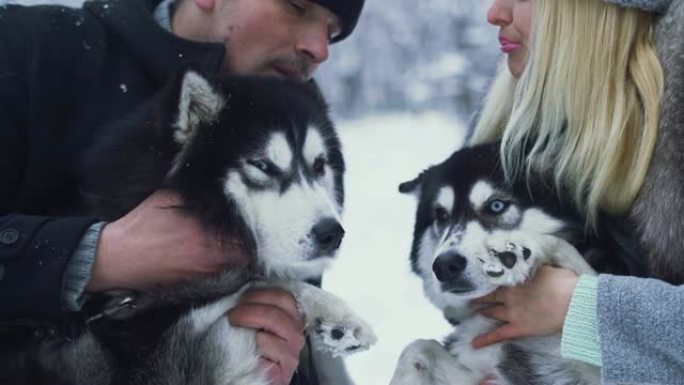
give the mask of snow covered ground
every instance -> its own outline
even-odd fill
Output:
[[[379,343],[368,351],[347,358],[347,365],[352,377],[358,385],[389,383],[400,351],[416,338],[442,338],[451,329],[439,312],[423,296],[420,280],[410,272],[409,257],[415,207],[415,197],[398,194],[397,187],[399,183],[413,178],[428,165],[442,161],[462,143],[464,129],[457,119],[435,113],[407,114],[373,115],[360,120],[337,122],[348,167],[346,182],[346,201],[344,219],[346,234],[337,260],[330,271],[324,276],[323,286],[348,301],[374,328],[379,338]]]

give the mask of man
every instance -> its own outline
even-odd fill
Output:
[[[244,264],[248,259],[237,240],[221,241],[205,233],[196,219],[163,208],[181,203],[178,196],[161,190],[155,193],[121,219],[105,225],[96,218],[81,216],[75,166],[103,124],[123,116],[160,89],[175,71],[190,62],[206,74],[218,78],[227,73],[272,75],[308,80],[319,65],[328,58],[328,45],[346,38],[354,29],[364,0],[174,0],[99,0],[85,3],[81,10],[50,6],[31,7],[9,6],[0,8],[0,174],[4,175],[0,188],[0,334],[17,338],[71,338],[83,325],[79,312],[87,294],[115,288],[144,289],[157,284],[166,284]],[[228,315],[231,324],[257,329],[257,344],[273,384],[288,384],[297,367],[304,342],[302,322],[291,295],[274,289],[248,292]]]

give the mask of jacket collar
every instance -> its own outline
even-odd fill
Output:
[[[119,37],[133,53],[144,69],[158,86],[165,84],[178,69],[191,65],[206,76],[217,78],[225,55],[225,50],[222,44],[190,41],[174,35],[157,24],[153,17],[154,9],[160,1],[156,0],[96,0],[84,2],[84,9],[102,22],[111,33]]]

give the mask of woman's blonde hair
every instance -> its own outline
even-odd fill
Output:
[[[617,214],[625,213],[631,206],[644,180],[656,139],[663,84],[663,73],[652,42],[654,17],[638,10],[618,7],[599,0],[536,0],[534,12],[533,39],[526,67],[519,81],[513,78],[507,68],[502,68],[487,98],[471,144],[502,140],[501,154],[504,171],[510,180],[524,175],[529,179],[533,174],[551,178],[559,193],[566,193],[587,216],[587,225],[594,226],[600,209]]]

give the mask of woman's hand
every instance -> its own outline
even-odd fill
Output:
[[[478,312],[486,316],[504,322],[501,326],[493,331],[476,337],[472,342],[473,347],[480,348],[499,342],[522,337],[546,335],[561,332],[573,292],[579,278],[573,271],[544,265],[530,280],[519,286],[500,288],[488,295],[471,302],[475,305],[491,305]]]

